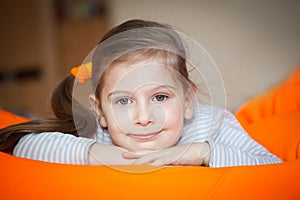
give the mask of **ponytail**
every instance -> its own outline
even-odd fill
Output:
[[[54,91],[52,95],[51,102],[52,109],[56,117],[57,118],[39,119],[19,124],[14,125],[4,128],[0,130],[0,151],[8,153],[12,153],[14,148],[22,137],[28,134],[34,133],[49,132],[61,132],[66,134],[70,134],[75,136],[79,136],[79,131],[81,136],[87,136],[91,134],[95,133],[96,122],[94,116],[90,111],[85,109],[77,102],[72,98],[72,94],[75,77],[71,75],[63,80],[57,87]],[[76,126],[75,126],[72,107],[72,103],[76,105]]]

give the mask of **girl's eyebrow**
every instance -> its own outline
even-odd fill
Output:
[[[158,90],[162,88],[165,89],[171,89],[173,91],[177,90],[175,89],[177,88],[171,85],[159,85],[159,86],[152,88],[151,91],[153,91]],[[113,95],[115,94],[119,94],[118,93],[131,95],[132,93],[133,92],[122,90],[115,90],[117,91],[113,91],[108,94],[107,98],[108,98]]]
[[[176,87],[171,85],[161,85],[159,86],[158,86],[154,88],[153,89],[153,90],[157,90],[163,88],[170,89],[174,91],[175,89],[176,91]]]
[[[117,91],[113,91],[108,94],[107,98],[108,98],[113,95],[116,94],[120,93],[125,94],[131,94],[131,92],[122,90],[115,90]]]

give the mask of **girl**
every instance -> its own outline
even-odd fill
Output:
[[[80,164],[133,164],[170,165],[199,165],[215,167],[279,163],[282,161],[269,152],[262,146],[249,137],[231,113],[226,110],[196,102],[197,90],[196,85],[189,79],[186,60],[187,54],[182,38],[171,27],[154,22],[139,20],[130,20],[110,30],[75,74],[76,78],[70,74],[55,90],[52,97],[52,107],[57,118],[33,121],[3,129],[0,133],[0,150],[21,157],[61,163]],[[93,109],[86,109],[81,99],[82,93],[87,91],[85,85],[92,85],[92,95],[88,96]]]

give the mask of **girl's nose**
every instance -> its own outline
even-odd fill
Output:
[[[149,105],[146,103],[141,103],[136,106],[135,114],[134,123],[139,126],[145,126],[149,125],[153,123],[153,119],[151,114]]]

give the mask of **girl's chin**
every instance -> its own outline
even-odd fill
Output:
[[[167,142],[165,138],[160,138],[161,140],[158,139],[154,140],[147,141],[143,140],[136,140],[138,139],[131,140],[130,144],[128,144],[127,149],[131,150],[132,151],[157,151],[171,147],[175,145],[176,145],[177,142],[175,140],[173,141],[168,140]]]
[[[140,141],[136,139],[128,138],[125,139],[124,137],[123,140],[127,142],[119,143],[113,143],[116,145],[122,148],[126,149],[130,151],[152,151],[157,151],[171,147],[175,145],[176,145],[176,141],[157,140],[145,141]]]
[[[146,151],[144,152],[150,151],[148,152],[153,151],[158,151],[169,147],[173,145],[159,145],[151,144],[141,143],[143,144],[138,144],[136,145],[132,148],[129,149],[132,151]]]

